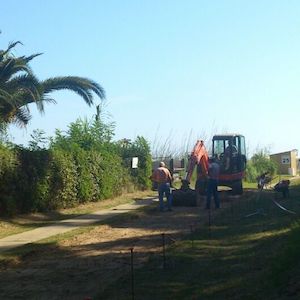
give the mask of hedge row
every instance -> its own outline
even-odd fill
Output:
[[[141,166],[138,172],[135,174],[125,165],[121,155],[116,151],[103,150],[99,151],[93,150],[85,150],[79,147],[72,151],[68,151],[54,148],[47,150],[40,149],[35,151],[22,148],[16,149],[10,149],[0,145],[0,207],[1,213],[10,213],[36,211],[43,211],[75,206],[81,203],[109,198],[120,194],[126,189],[136,186],[140,188],[147,188],[149,184],[148,180],[149,174],[147,163]],[[149,161],[149,152],[146,157],[141,157],[140,162]]]

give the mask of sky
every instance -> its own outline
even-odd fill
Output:
[[[224,133],[242,133],[245,137],[249,153],[253,153],[259,149],[266,149],[274,153],[300,148],[300,135],[298,131],[300,86],[300,1],[255,0],[251,1],[235,0],[216,0],[212,1],[192,0],[181,1],[177,0],[50,0],[1,1],[0,20],[0,49],[5,49],[11,41],[21,41],[24,45],[18,45],[14,51],[15,55],[43,54],[32,61],[31,66],[38,78],[44,79],[56,76],[76,75],[89,78],[99,83],[107,91],[104,106],[107,122],[115,122],[115,140],[126,138],[134,140],[138,136],[144,136],[156,150],[168,142],[176,151],[203,138],[209,145],[212,135]],[[95,107],[88,107],[80,97],[71,92],[56,92],[53,96],[58,103],[46,105],[44,114],[40,115],[33,104],[29,106],[33,118],[25,130],[11,125],[9,132],[14,143],[27,145],[33,130],[38,129],[45,131],[47,136],[53,136],[56,129],[66,131],[70,123],[79,118],[92,118],[96,111]],[[95,105],[101,101],[95,97]]]

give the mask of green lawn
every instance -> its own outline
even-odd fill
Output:
[[[150,255],[145,264],[139,268],[134,267],[134,298],[131,290],[132,284],[129,264],[122,266],[129,271],[119,279],[115,279],[102,293],[92,299],[163,299],[179,300],[184,299],[265,299],[269,300],[294,299],[300,299],[300,201],[300,179],[296,179],[291,182],[290,198],[282,200],[282,195],[271,190],[264,190],[261,195],[256,188],[246,190],[242,197],[221,198],[228,203],[212,218],[209,226],[208,218],[192,225],[193,231],[182,240],[175,241],[166,236],[166,253],[165,267],[162,253]],[[3,266],[12,265],[15,258],[17,266],[27,254],[47,251],[47,244],[39,244],[26,246],[7,256],[3,257]],[[79,236],[82,232],[86,232],[90,228],[84,228],[61,237],[56,236],[46,242],[55,245],[60,238],[65,240],[70,237]],[[91,207],[82,208],[68,211],[68,215],[89,211]],[[296,212],[296,216],[279,208],[272,200],[275,200],[288,210]],[[99,280],[82,276],[82,280]],[[36,247],[31,251],[27,248]],[[117,224],[123,224],[119,219]],[[101,287],[101,282],[99,282],[99,292]],[[125,198],[117,200],[123,202]]]
[[[291,183],[290,199],[282,199],[281,194],[266,190],[260,196],[257,191],[246,192],[242,198],[236,201],[221,211],[220,215],[211,221],[211,227],[206,220],[204,225],[199,223],[194,232],[187,236],[185,240],[175,242],[167,247],[166,258],[166,268],[163,268],[163,255],[152,256],[147,263],[141,268],[134,270],[134,299],[179,299],[271,299],[300,299],[300,194],[299,179]],[[126,276],[117,281],[103,293],[96,299],[132,299],[131,278],[130,272]],[[272,199],[276,201],[286,208],[297,213],[296,215],[288,213],[276,206]],[[258,214],[250,215],[258,211]]]

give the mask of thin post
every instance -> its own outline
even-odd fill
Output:
[[[193,226],[194,225],[190,224],[191,237],[192,243],[192,247],[194,247],[194,239]]]
[[[162,233],[162,240],[163,246],[162,244],[163,248],[163,269],[166,269],[166,262],[165,247],[165,233]]]
[[[208,214],[208,220],[209,234],[209,238],[211,238],[211,210],[209,207]]]
[[[133,248],[130,248],[131,254],[131,286],[132,300],[134,300],[135,297],[134,292],[134,273],[133,258]]]

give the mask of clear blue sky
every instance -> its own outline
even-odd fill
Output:
[[[300,88],[300,1],[259,1],[225,0],[211,1],[189,0],[185,1],[167,0],[114,0],[110,1],[90,0],[81,1],[77,0],[28,1],[10,0],[2,3],[0,14],[0,49],[6,48],[10,41],[20,40],[25,45],[16,47],[15,54],[21,55],[41,52],[45,53],[33,61],[31,65],[39,79],[63,75],[74,75],[88,77],[100,83],[107,92],[106,111],[111,114],[111,120],[116,122],[116,139],[127,138],[133,139],[140,134],[151,142],[169,139],[179,149],[192,131],[192,141],[202,137],[207,138],[215,133],[238,132],[245,135],[249,149],[268,147],[272,153],[300,148],[300,134],[298,129]],[[50,137],[56,128],[66,130],[68,125],[79,117],[92,117],[96,108],[89,108],[82,99],[70,92],[60,92],[55,95],[58,105],[48,104],[43,117],[38,114],[34,106],[29,106],[34,117],[26,130],[11,127],[10,131],[15,143],[27,144],[33,129],[43,129]]]

